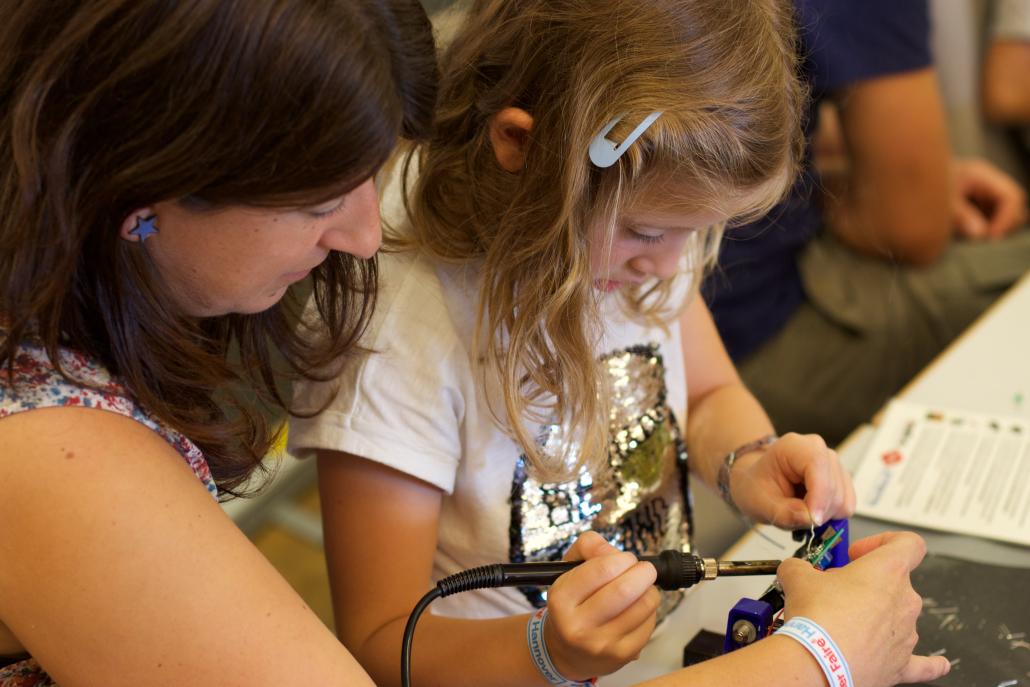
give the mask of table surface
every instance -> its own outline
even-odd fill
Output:
[[[964,410],[1030,418],[1030,274],[1013,287],[897,396],[908,400]],[[758,597],[769,584],[771,577],[721,579],[703,584],[692,591],[662,625],[637,660],[598,682],[601,687],[625,687],[675,670],[681,666],[683,646],[702,628],[723,634],[728,611],[741,597]],[[929,552],[979,561],[1030,568],[1030,548],[959,535],[915,529],[927,540]],[[767,559],[788,557],[797,547],[788,533],[765,525],[752,529],[723,556],[727,559]],[[874,431],[868,424],[857,429],[839,448],[842,462],[852,470],[862,456]],[[888,523],[855,517],[851,522],[851,540],[893,527]]]

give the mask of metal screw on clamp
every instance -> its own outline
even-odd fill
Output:
[[[739,620],[732,626],[732,638],[735,643],[742,646],[753,643],[757,637],[757,632],[755,626],[750,622],[746,620]]]

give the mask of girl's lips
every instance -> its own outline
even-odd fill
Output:
[[[622,282],[611,280],[596,280],[594,283],[595,288],[606,293],[610,293],[618,289],[622,286]]]

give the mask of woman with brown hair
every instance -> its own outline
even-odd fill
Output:
[[[240,492],[275,438],[264,414],[289,410],[275,387],[276,366],[301,375],[351,350],[373,307],[380,236],[377,197],[371,179],[401,135],[418,138],[427,132],[437,85],[431,29],[416,0],[71,0],[55,3],[2,0],[0,41],[0,458],[0,686],[370,684],[358,665],[220,510],[215,497]],[[318,345],[304,342],[293,329],[291,286],[310,275],[325,337]],[[273,349],[286,361],[273,366]]]

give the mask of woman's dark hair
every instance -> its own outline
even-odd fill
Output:
[[[276,387],[274,360],[280,352],[290,372],[312,377],[315,370],[353,349],[374,304],[377,265],[335,251],[313,274],[315,299],[326,335],[316,343],[296,331],[296,296],[258,315],[234,314],[197,321],[176,309],[143,249],[118,237],[121,224],[134,209],[165,200],[186,200],[199,207],[239,206],[296,207],[320,204],[356,187],[385,163],[399,136],[420,139],[428,133],[435,103],[437,74],[431,26],[416,0],[0,0],[0,243],[0,361],[10,373],[19,343],[36,338],[59,366],[58,347],[76,349],[103,362],[151,413],[190,438],[203,450],[222,491],[238,489],[260,462],[275,437],[260,408],[284,410],[289,406]]]

